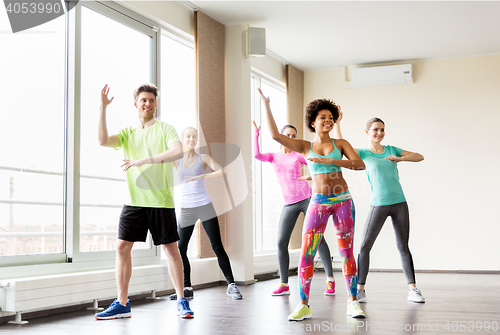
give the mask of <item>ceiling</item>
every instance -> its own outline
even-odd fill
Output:
[[[243,24],[253,27],[262,27],[266,29],[266,48],[303,71],[310,71],[330,69],[342,66],[354,66],[416,60],[456,58],[500,53],[500,1],[321,1],[213,1],[196,0],[188,2],[226,25]]]

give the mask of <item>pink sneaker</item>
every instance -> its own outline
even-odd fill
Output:
[[[285,284],[281,284],[279,287],[279,288],[272,292],[272,295],[274,296],[289,295],[289,293],[290,295],[289,286]]]
[[[325,295],[335,295],[335,281],[333,281],[327,280],[327,283],[326,288],[324,294]]]

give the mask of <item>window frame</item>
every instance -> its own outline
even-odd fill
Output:
[[[62,195],[62,202],[52,203],[49,205],[60,206],[61,210],[60,214],[62,218],[63,222],[62,241],[63,239],[63,252],[59,253],[31,254],[17,255],[10,255],[0,256],[0,276],[4,278],[4,273],[10,273],[10,269],[15,269],[21,267],[25,267],[29,265],[34,265],[56,263],[62,263],[66,261],[66,255],[64,252],[64,243],[65,235],[64,228],[65,230],[64,213],[63,214],[65,200],[64,195],[64,189],[61,195]],[[5,167],[1,170],[9,170],[14,172],[18,172],[51,175],[57,175],[63,177],[63,188],[64,186],[64,164],[65,160],[64,153],[64,144],[63,147],[63,152],[61,152],[62,156],[63,169],[62,173],[59,171],[47,171],[44,169],[40,170],[21,167]],[[41,203],[37,201],[20,201],[19,203],[11,202],[10,205],[40,205]],[[67,31],[66,21],[64,30]],[[64,108],[64,102],[60,105]],[[65,115],[65,111],[63,111],[63,115]]]
[[[256,159],[253,159],[252,166],[253,205],[254,213],[253,217],[254,239],[254,254],[265,254],[274,252],[278,249],[268,250],[263,250],[263,208],[262,203],[263,199],[262,192],[262,162]],[[267,85],[272,87],[282,92],[286,95],[286,84],[277,80],[254,68],[251,69],[252,105],[252,114],[253,120],[262,120],[262,106],[260,97],[257,93],[257,88],[261,88],[261,83],[263,82]],[[260,140],[259,144],[262,149],[262,143]]]
[[[67,188],[73,192],[68,192],[68,200],[66,223],[69,233],[66,237],[68,262],[90,262],[98,260],[107,260],[114,263],[116,253],[114,250],[90,252],[80,252],[80,140],[80,133],[81,69],[81,53],[82,5],[112,19],[152,38],[150,53],[150,62],[151,66],[150,81],[155,84],[158,77],[157,70],[158,42],[157,33],[158,29],[155,23],[123,7],[112,2],[79,2],[69,13],[69,28],[74,38],[74,48],[70,46],[68,57],[68,64],[74,60],[73,66],[68,66],[68,98],[75,104],[68,104],[68,115],[74,118],[69,117],[66,126],[68,133],[68,142],[73,142],[73,157],[70,149],[67,151],[68,157],[75,160],[68,159],[68,169]],[[151,239],[149,239],[149,249],[133,250],[132,255],[135,265],[143,265],[150,264],[160,257],[159,248],[152,245]],[[74,80],[74,85],[71,89]]]
[[[1,279],[6,278],[45,275],[78,271],[106,269],[115,267],[115,250],[88,252],[80,252],[80,147],[81,55],[82,6],[86,7],[151,37],[150,62],[151,66],[150,81],[158,85],[161,54],[159,28],[155,22],[113,2],[78,2],[72,9],[65,14],[66,25],[65,30],[65,60],[64,125],[64,139],[63,200],[64,215],[63,224],[63,252],[59,254],[4,256],[0,257]],[[153,245],[150,237],[148,240],[151,248],[132,251],[134,266],[158,264],[160,260],[161,248]]]
[[[162,36],[168,38],[169,38],[193,50],[194,54],[196,52],[195,45],[195,41],[194,36],[179,33],[173,29],[166,27],[162,25],[159,25],[158,44],[158,51],[162,50],[161,43]],[[188,245],[188,257],[190,261],[193,261],[199,259],[197,256],[191,256],[190,253],[191,248],[194,243],[193,236],[199,236],[195,229],[191,238]],[[161,77],[161,54],[159,51],[158,56],[159,61],[158,74],[158,87],[161,93],[162,90]],[[157,118],[165,122],[170,124],[167,116],[164,120],[163,118],[161,100],[157,109]],[[160,263],[167,263],[166,257],[160,253]],[[196,110],[196,124],[199,125],[199,117],[198,110]],[[178,205],[179,201],[176,201],[176,205],[175,207],[177,216],[180,207]],[[175,128],[178,132],[183,130]],[[174,178],[176,178],[175,175],[175,167],[174,170]],[[180,133],[177,134],[181,137]],[[196,59],[196,54],[194,56]],[[194,72],[196,73],[196,68]],[[182,141],[182,138],[179,139]]]

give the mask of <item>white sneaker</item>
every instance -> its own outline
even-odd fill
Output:
[[[367,302],[366,292],[359,289],[357,289],[357,298],[360,303],[364,303]]]
[[[422,295],[418,288],[414,287],[413,287],[409,292],[407,300],[412,301],[416,303],[425,303],[425,299]]]

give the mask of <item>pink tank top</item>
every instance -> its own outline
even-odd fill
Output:
[[[277,153],[260,153],[258,140],[259,134],[259,130],[255,128],[254,145],[254,157],[263,162],[270,162],[274,170],[286,204],[293,204],[308,198],[312,196],[312,191],[307,181],[298,180],[301,175],[301,169],[302,165],[308,165],[305,159],[301,154],[292,151],[291,153],[285,154],[281,152]]]

